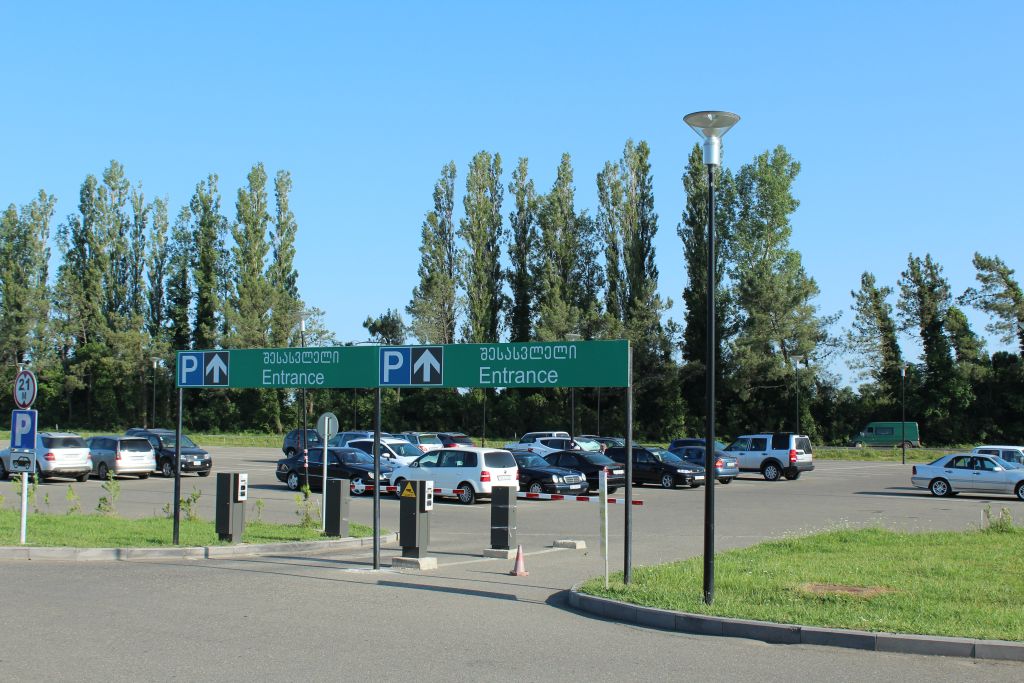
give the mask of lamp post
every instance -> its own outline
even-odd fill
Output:
[[[302,450],[304,458],[308,456],[307,445],[307,416],[306,391],[304,387],[301,390],[302,414]],[[305,349],[305,335],[306,321],[304,313],[300,323],[300,340],[301,348]],[[326,488],[326,481],[324,485]]]
[[[905,422],[905,379],[908,366],[906,363],[900,366],[901,382],[901,447],[902,451],[901,464],[905,465],[906,455]]]
[[[800,435],[800,391],[799,368],[799,362],[805,362],[807,357],[801,354],[793,354],[790,357],[794,364],[795,372],[796,396],[796,417],[795,424],[796,426],[795,433]]]
[[[703,161],[708,170],[708,204],[707,263],[706,374],[705,471],[713,474],[715,454],[715,368],[717,345],[715,333],[715,220],[714,176],[715,168],[721,165],[721,139],[741,118],[733,113],[718,111],[701,111],[688,114],[683,121],[703,139]],[[714,597],[714,476],[707,476],[705,481],[704,561],[703,566],[703,599],[706,604],[712,604]]]
[[[157,426],[156,411],[156,375],[159,359],[155,357],[151,358],[153,371],[152,404],[152,414],[151,416],[153,428]]]

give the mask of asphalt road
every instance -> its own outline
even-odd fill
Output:
[[[512,561],[480,558],[489,533],[489,507],[439,503],[431,517],[431,551],[441,566],[429,573],[372,569],[372,554],[364,551],[323,556],[107,563],[0,562],[4,580],[5,645],[0,651],[0,677],[7,679],[140,680],[362,679],[549,680],[558,677],[657,680],[680,676],[733,681],[794,680],[1022,680],[1024,664],[876,653],[678,634],[617,624],[574,612],[565,606],[565,589],[602,571],[596,504],[520,500],[518,525],[530,576],[509,577]],[[817,470],[794,482],[769,483],[751,476],[718,488],[718,548],[727,548],[842,525],[878,524],[895,529],[963,529],[978,524],[984,505],[1006,506],[1022,520],[1024,507],[1012,498],[968,496],[939,500],[909,487],[909,467],[883,463],[819,462]],[[644,487],[634,492],[646,505],[634,509],[634,563],[649,564],[701,553],[703,490],[663,490]],[[250,472],[250,500],[265,499],[264,519],[295,521],[293,495],[273,479],[274,452],[269,449],[212,449],[217,469]],[[150,516],[170,499],[170,480],[125,480],[118,509],[124,516]],[[611,569],[622,565],[622,507],[611,507]],[[212,518],[214,479],[185,478],[183,492],[201,487],[200,514]],[[99,481],[75,485],[87,510],[100,496]],[[55,512],[63,506],[66,483],[43,484]],[[397,501],[386,498],[382,505],[383,527],[397,529]],[[371,500],[354,498],[352,519],[370,524]],[[550,548],[556,537],[587,540],[586,552]],[[384,567],[398,549],[384,548]]]

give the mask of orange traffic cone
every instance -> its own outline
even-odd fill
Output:
[[[529,575],[525,568],[524,555],[523,550],[521,545],[519,545],[517,551],[514,568],[509,574],[513,576],[527,576]]]

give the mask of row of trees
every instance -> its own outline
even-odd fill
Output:
[[[224,216],[217,175],[207,176],[171,222],[166,198],[148,200],[115,160],[99,178],[88,176],[81,186],[78,208],[54,230],[59,266],[49,273],[54,197],[43,192],[22,207],[8,206],[0,224],[0,354],[6,377],[27,357],[40,378],[39,410],[44,424],[100,429],[147,422],[170,423],[174,349],[336,344],[317,310],[303,310],[294,263],[297,223],[287,203],[292,183],[284,170],[271,181],[261,163],[253,166],[235,201],[234,218]],[[987,353],[961,308],[972,305],[993,316],[990,331],[1024,347],[1024,298],[1011,270],[997,257],[974,256],[979,285],[955,297],[932,256],[909,256],[906,270],[888,287],[866,272],[853,296],[851,326],[840,329],[838,312],[823,315],[816,304],[818,289],[791,243],[791,216],[800,204],[791,191],[801,165],[781,146],[758,155],[737,170],[717,170],[716,243],[719,433],[794,427],[798,390],[801,428],[821,442],[843,442],[870,419],[897,419],[905,389],[908,418],[921,422],[925,440],[933,443],[1024,439],[1024,374],[1018,353]],[[660,298],[653,240],[659,229],[648,143],[627,141],[620,158],[607,162],[596,176],[597,209],[578,208],[572,159],[563,154],[548,192],[538,192],[524,157],[505,179],[500,155],[481,151],[467,165],[461,214],[456,221],[457,165],[444,164],[421,228],[419,280],[403,315],[398,307],[363,322],[373,339],[388,343],[431,343],[628,338],[633,348],[636,432],[644,439],[701,433],[704,395],[707,170],[695,145],[681,178],[687,205],[676,227],[688,282],[682,294],[686,317],[678,322],[664,317],[672,302]],[[500,391],[388,390],[383,398],[386,429],[454,429],[505,436],[539,427],[577,427],[577,432],[621,432],[625,417],[621,390]],[[296,423],[300,411],[292,391],[188,391],[187,425],[192,429],[280,431]],[[370,425],[372,391],[326,390],[306,393],[309,412],[331,409],[360,428]],[[823,369],[842,354],[865,382],[855,392]],[[923,354],[905,373],[901,334],[919,337]],[[154,384],[159,398],[155,417],[149,405]],[[309,324],[302,340],[298,323],[304,316]]]

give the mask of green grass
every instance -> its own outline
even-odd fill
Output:
[[[156,547],[172,545],[172,520],[161,517],[130,519],[100,515],[56,515],[32,513],[28,517],[26,534],[28,545],[37,546],[94,547]],[[325,538],[319,530],[297,526],[250,521],[246,525],[243,541],[247,543],[269,543],[273,542],[319,540]],[[181,520],[180,529],[180,546],[224,545],[218,539],[213,522]],[[20,511],[0,509],[0,546],[17,546],[20,539]],[[372,536],[372,528],[358,524],[350,524],[350,535],[356,537]]]
[[[898,448],[844,448],[814,447],[814,458],[824,460],[864,461],[879,462],[902,462],[902,451]],[[906,449],[906,463],[928,463],[945,454],[957,452],[969,452],[972,447],[968,446],[961,448],[954,447],[946,448],[922,448]]]
[[[711,608],[702,603],[702,557],[674,563],[634,569],[632,582],[627,588],[617,573],[606,590],[603,578],[586,581],[582,592],[647,606],[695,613],[776,622],[876,631],[1019,641],[1024,640],[1024,573],[1019,562],[1024,553],[1024,529],[1014,526],[1009,529],[959,532],[899,533],[876,528],[830,531],[809,536],[765,543],[716,555],[715,599]],[[832,584],[887,590],[871,597],[834,593],[816,594],[805,589],[808,584]]]

